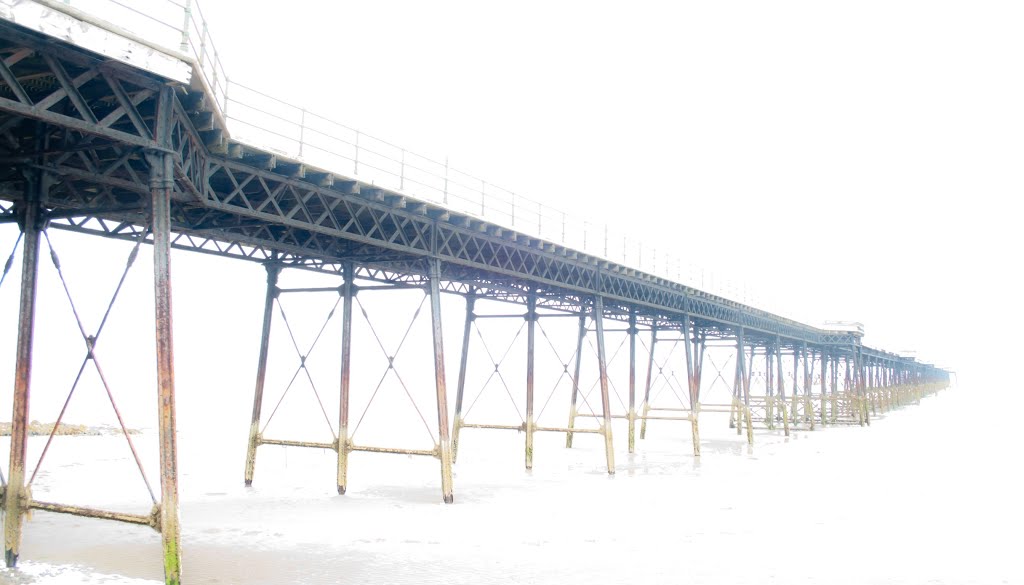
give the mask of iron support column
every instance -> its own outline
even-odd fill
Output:
[[[439,456],[441,463],[441,473],[443,498],[445,503],[453,503],[452,472],[452,456],[449,435],[449,426],[447,408],[446,385],[439,284],[440,276],[440,259],[431,259],[429,269],[429,289],[431,308],[435,379],[437,399],[438,432],[439,436]]]
[[[636,377],[636,337],[637,333],[636,320],[637,309],[633,306],[630,311],[629,322],[629,387],[628,438],[628,451],[631,455],[635,450],[635,424],[636,414],[635,409]]]
[[[526,433],[525,458],[525,464],[527,471],[533,468],[534,412],[534,381],[535,359],[535,333],[537,317],[536,306],[537,299],[535,291],[531,290],[527,299],[527,357],[526,380],[526,414],[525,429]]]
[[[581,304],[580,311],[577,343],[575,357],[574,372],[572,380],[572,387],[570,407],[570,414],[567,428],[570,429],[567,433],[566,438],[566,448],[571,448],[573,440],[573,430],[577,412],[576,407],[579,390],[583,344],[586,336],[586,307]]]
[[[650,394],[652,383],[655,349],[657,338],[657,325],[655,321],[651,327],[651,341],[649,351],[644,397],[642,412],[640,439],[645,439],[647,424],[647,416],[650,411]]]
[[[693,351],[691,345],[691,320],[689,314],[684,314],[683,321],[684,344],[688,384],[688,389],[691,413],[691,425],[694,457],[700,457],[700,445],[698,421],[699,411],[699,404],[695,387],[695,367],[693,356]]]
[[[260,440],[259,428],[269,349],[269,343],[273,314],[273,304],[279,293],[277,284],[281,266],[272,263],[266,265],[267,283],[259,354],[252,415],[247,452],[244,480],[246,487],[251,486],[253,482],[256,453]]]
[[[461,417],[466,379],[469,347],[476,298],[475,289],[471,289],[466,297],[466,313],[463,333],[458,382],[452,433],[452,461],[455,462],[457,458],[460,433],[462,426],[462,421]]]
[[[753,432],[752,419],[750,409],[750,378],[746,371],[745,356],[744,328],[740,327],[737,338],[737,369],[739,373],[742,386],[744,409],[744,415],[748,444],[752,446],[754,441]]]
[[[181,559],[179,541],[178,488],[173,343],[172,299],[170,262],[171,240],[171,205],[174,183],[172,155],[163,152],[148,154],[152,197],[152,231],[153,235],[157,381],[159,397],[159,422],[161,489],[160,522],[162,537],[165,580],[168,585],[180,583]],[[163,87],[161,96],[157,135],[169,134],[170,109],[173,98],[170,87]]]
[[[595,296],[594,317],[596,329],[602,408],[603,422],[603,431],[605,442],[608,475],[614,475],[615,471],[614,455],[612,437],[612,432],[607,365],[604,334],[603,317],[603,300],[602,296]]]
[[[342,290],[343,306],[341,359],[339,417],[339,430],[337,448],[338,461],[337,474],[337,490],[340,495],[344,495],[347,490],[347,472],[350,447],[348,426],[349,422],[351,368],[352,318],[355,289],[355,268],[353,263],[347,261],[343,267],[343,273],[344,281]]]
[[[48,179],[38,169],[28,169],[25,173],[25,204],[20,221],[24,237],[18,330],[15,370],[8,484],[5,495],[5,565],[12,568],[16,566],[20,552],[23,516],[28,510],[28,495],[25,488],[25,469],[27,446],[27,432],[31,379],[35,308],[37,298],[38,258],[42,220],[40,210],[41,202]],[[43,140],[39,137],[36,145],[41,145]]]
[[[777,384],[778,388],[784,428],[784,433],[787,438],[790,434],[789,419],[787,410],[783,370],[781,339],[778,335],[776,341]]]

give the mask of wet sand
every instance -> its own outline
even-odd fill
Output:
[[[350,494],[340,497],[333,490],[334,453],[262,449],[254,489],[241,488],[241,460],[226,458],[237,446],[208,450],[199,467],[193,459],[182,480],[184,573],[189,584],[256,583],[730,583],[1024,583],[1024,570],[1016,561],[1016,528],[1023,518],[1018,479],[1006,447],[1010,430],[992,424],[992,415],[963,389],[949,391],[874,421],[870,428],[849,427],[796,433],[787,441],[780,432],[758,431],[753,451],[711,414],[703,419],[703,456],[698,463],[690,453],[688,426],[655,423],[632,457],[625,452],[624,427],[617,445],[618,474],[610,479],[604,471],[601,440],[580,435],[573,450],[565,450],[562,435],[539,435],[535,449],[535,471],[522,472],[522,434],[466,430],[456,471],[456,505],[441,505],[433,460],[358,454],[352,458]],[[149,529],[37,512],[25,531],[22,569],[0,572],[0,583],[161,583],[158,535]],[[128,501],[118,490],[80,484],[55,494],[135,510],[148,506],[145,498]],[[117,443],[95,443],[78,455],[97,465],[118,460]],[[125,474],[125,493],[145,492]],[[183,441],[183,462],[201,447]],[[72,456],[56,468],[68,472]]]

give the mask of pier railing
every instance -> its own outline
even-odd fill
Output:
[[[91,14],[163,48],[181,54],[199,72],[227,124],[231,139],[333,172],[355,178],[503,226],[720,296],[781,314],[778,301],[764,298],[738,279],[725,277],[691,263],[684,255],[648,244],[644,240],[608,225],[583,219],[556,207],[502,187],[450,164],[447,158],[425,156],[308,109],[283,101],[259,90],[228,79],[206,19],[196,0],[35,0],[56,9],[66,5]],[[787,306],[785,313],[798,318]]]

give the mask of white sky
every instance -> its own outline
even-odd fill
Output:
[[[597,2],[288,2],[250,2],[242,12],[231,2],[208,0],[202,4],[231,77],[410,148],[440,158],[507,188],[584,216],[605,220],[690,255],[696,265],[740,278],[783,311],[824,319],[850,319],[865,322],[869,342],[893,350],[916,349],[923,358],[956,367],[998,351],[1020,319],[1014,229],[1020,207],[1024,84],[1019,73],[1024,42],[1018,30],[1024,10],[1014,2],[639,2],[626,4]],[[986,350],[961,348],[973,338],[984,340]]]

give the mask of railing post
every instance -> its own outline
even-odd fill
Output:
[[[443,202],[446,206],[448,203],[448,197],[449,175],[449,157],[446,155],[445,162],[444,190],[443,197]]]
[[[480,208],[481,210],[480,215],[482,218],[485,217],[486,211],[486,182],[481,179],[481,191]]]
[[[354,167],[353,174],[358,176],[359,152],[359,147],[360,131],[356,130],[355,133],[355,141],[354,146],[355,150],[354,159]]]
[[[189,38],[189,30],[191,22],[191,14],[192,0],[185,0],[183,10],[183,17],[184,17],[182,29],[182,33],[180,47],[180,51],[184,53],[188,50]],[[66,0],[68,4],[71,0]]]
[[[200,43],[198,59],[201,70],[205,64],[206,52],[206,46],[208,34],[208,28],[206,23],[204,20],[201,24],[200,39]]]
[[[511,226],[515,228],[516,210],[516,194],[511,192]]]
[[[299,128],[299,139],[298,156],[301,158],[304,152],[304,138],[305,132],[306,116],[307,112],[305,108],[300,109],[301,112]]]
[[[404,190],[404,173],[406,152],[404,148],[401,151],[400,182],[399,190]]]

